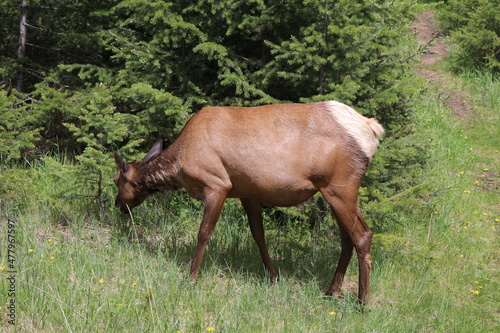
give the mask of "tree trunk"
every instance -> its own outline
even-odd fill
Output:
[[[23,89],[23,85],[24,75],[22,65],[22,59],[25,58],[26,33],[26,28],[27,6],[27,0],[22,0],[21,5],[21,12],[20,25],[19,40],[18,55],[18,59],[20,63],[20,67],[18,72],[17,83],[16,89],[21,93]]]
[[[328,29],[330,21],[329,14],[329,10],[328,2],[326,2],[325,5],[325,13],[323,21],[324,25],[323,30],[323,38],[325,46],[323,47],[327,48],[328,36]],[[318,91],[320,95],[323,95],[324,91],[325,66],[325,64],[320,64],[318,83],[319,81]],[[326,57],[325,52],[326,51],[322,48],[319,52],[320,57],[324,59]]]
[[[103,223],[105,223],[106,217],[106,201],[103,195],[103,172],[100,170],[98,170],[98,174],[97,193],[97,198],[100,211],[101,221]]]

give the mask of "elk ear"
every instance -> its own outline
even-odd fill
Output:
[[[142,161],[143,163],[147,163],[147,162],[161,154],[162,150],[162,140],[158,140],[153,146],[145,157],[144,157]]]
[[[129,171],[130,168],[128,164],[115,152],[114,151],[114,156],[115,162],[119,170],[124,174]]]

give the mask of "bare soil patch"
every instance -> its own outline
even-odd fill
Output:
[[[422,56],[422,64],[415,69],[416,74],[427,79],[437,87],[443,90],[445,95],[444,103],[448,105],[452,113],[457,117],[464,118],[470,114],[470,110],[467,106],[467,98],[464,92],[451,88],[448,80],[443,69],[439,66],[438,62],[444,59],[448,53],[448,45],[446,44],[445,37],[437,28],[434,19],[433,11],[427,11],[415,15],[417,19],[412,26],[416,33],[418,42],[426,48]]]

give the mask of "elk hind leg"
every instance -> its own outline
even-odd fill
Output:
[[[328,292],[334,294],[339,292],[341,283],[350,258],[350,252],[353,246],[356,250],[359,266],[359,275],[358,298],[361,304],[367,303],[369,295],[369,278],[371,267],[371,261],[370,250],[373,233],[364,220],[359,209],[356,197],[348,198],[337,195],[324,195],[325,200],[329,203],[341,231],[342,243],[342,249],[338,267],[331,285]]]
[[[341,252],[337,267],[331,284],[326,294],[330,296],[341,296],[341,288],[347,268],[352,256],[354,246],[352,242],[350,237],[342,226],[339,224],[340,235],[341,239]]]

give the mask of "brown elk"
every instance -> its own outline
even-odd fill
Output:
[[[374,119],[368,119],[342,103],[332,101],[307,104],[281,104],[253,107],[210,107],[201,110],[189,120],[179,136],[167,149],[163,150],[161,141],[156,142],[142,161],[128,164],[115,152],[115,160],[119,171],[114,180],[119,190],[115,204],[125,213],[139,205],[152,193],[185,188],[191,197],[204,202],[204,214],[198,234],[198,241],[191,267],[190,277],[196,281],[204,252],[221,212],[226,198],[239,198],[248,217],[251,232],[257,244],[264,264],[272,279],[277,279],[278,275],[271,262],[265,242],[261,207],[261,203],[277,206],[295,206],[305,201],[319,191],[330,206],[340,230],[341,242],[341,253],[337,268],[327,295],[339,295],[342,282],[355,247],[359,262],[359,301],[366,304],[369,293],[369,275],[371,268],[370,246],[373,234],[361,215],[357,201],[359,186],[385,129]]]

